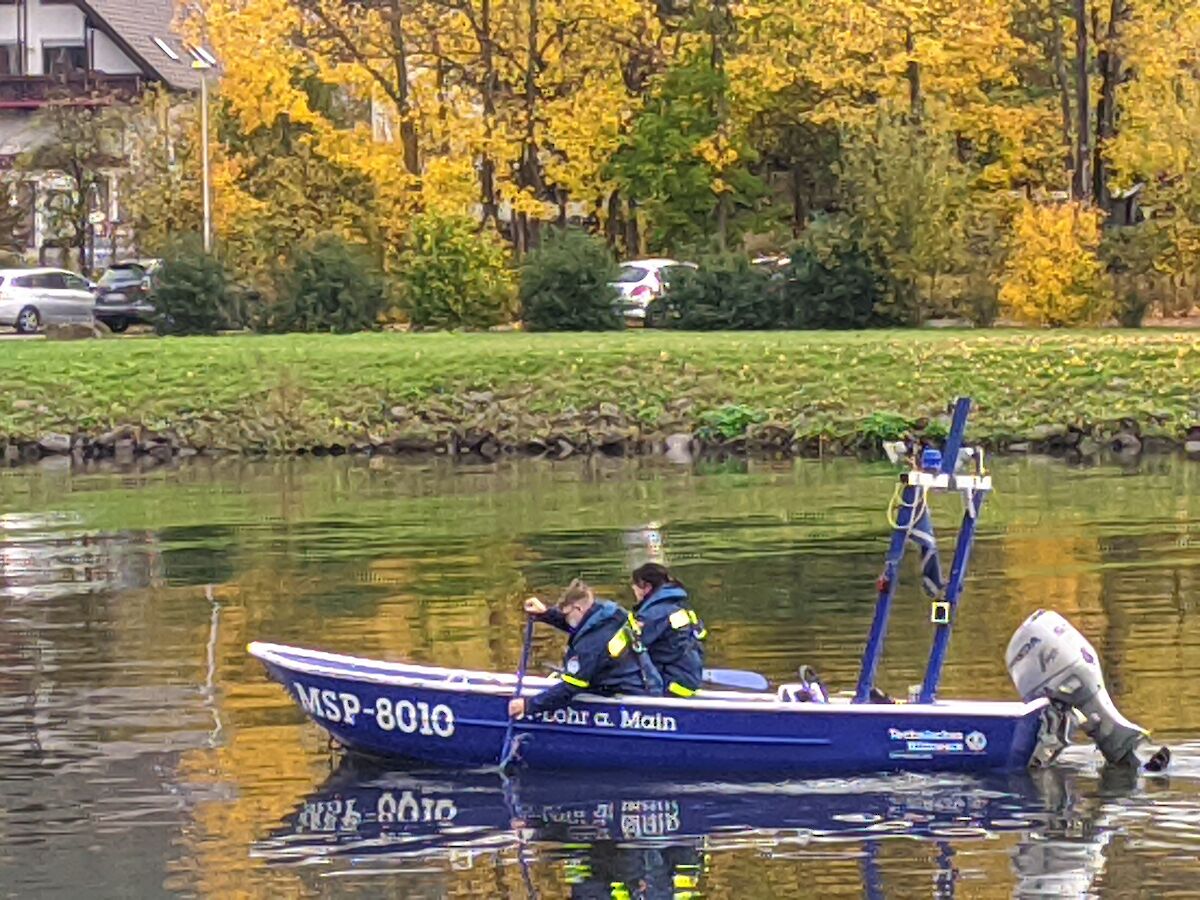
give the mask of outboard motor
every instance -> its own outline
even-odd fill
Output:
[[[1073,711],[1085,733],[1090,736],[1109,763],[1135,766],[1141,764],[1133,751],[1149,734],[1146,730],[1127,720],[1116,708],[1106,688],[1095,650],[1083,635],[1058,613],[1038,609],[1019,627],[1010,641],[1005,656],[1007,668],[1022,699],[1027,702],[1042,696],[1049,697],[1058,713],[1068,707]],[[1049,762],[1066,744],[1070,728],[1070,718],[1059,716],[1060,721],[1049,729],[1057,732],[1059,746],[1040,761]]]

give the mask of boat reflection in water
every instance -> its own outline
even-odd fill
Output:
[[[901,839],[931,842],[939,897],[955,893],[955,848],[1012,831],[1017,845],[1010,869],[1014,890],[1077,896],[1100,872],[1111,827],[1102,822],[1080,821],[1074,781],[1080,774],[1067,769],[1000,777],[897,775],[773,783],[654,783],[524,774],[506,784],[493,772],[387,771],[347,757],[321,788],[314,792],[268,837],[257,842],[251,854],[272,864],[367,868],[372,872],[427,871],[438,864],[461,870],[492,854],[516,854],[528,878],[528,859],[555,860],[573,896],[591,896],[590,887],[609,897],[613,885],[626,885],[632,897],[682,897],[704,889],[705,876],[723,852],[752,847],[776,862],[805,854],[858,858],[867,896],[884,896],[883,876],[876,857],[884,841]]]

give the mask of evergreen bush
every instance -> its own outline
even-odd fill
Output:
[[[363,249],[334,234],[322,234],[301,244],[291,255],[288,267],[280,280],[277,301],[270,310],[268,328],[280,332],[319,332],[352,333],[377,328],[380,315],[386,307],[388,298],[385,284],[376,266]]]
[[[618,269],[602,240],[580,231],[556,229],[548,234],[541,248],[531,253],[521,270],[519,292],[523,323],[529,331],[595,331],[619,329],[623,327],[623,318],[618,308],[619,292],[611,283],[617,278]]]
[[[887,281],[869,254],[853,243],[841,243],[822,253],[811,247],[803,247],[794,254],[785,274],[784,291],[792,317],[792,326],[803,329],[854,329],[893,324],[886,314]]]
[[[153,298],[155,309],[154,325],[158,333],[181,335],[214,334],[220,330],[239,328],[245,324],[245,316],[231,290],[224,265],[216,255],[206,252],[198,235],[188,235],[169,244],[163,255],[163,264],[155,279]]]
[[[719,257],[695,271],[682,269],[665,292],[651,302],[647,310],[647,324],[681,330],[753,330],[785,328],[790,326],[790,312],[785,306],[781,280],[772,278],[767,272],[756,268],[744,257]]]

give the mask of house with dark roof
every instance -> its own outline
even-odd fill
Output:
[[[0,0],[0,172],[11,170],[17,157],[45,141],[46,135],[39,134],[34,114],[51,100],[65,98],[79,104],[123,102],[139,98],[147,88],[159,84],[171,91],[189,92],[199,87],[201,74],[193,65],[197,59],[210,66],[215,62],[206,50],[185,44],[175,28],[176,0]],[[20,237],[30,256],[48,261],[45,206],[47,196],[64,189],[50,173],[47,178],[21,181],[13,195],[26,214]],[[120,216],[115,172],[110,178],[108,196],[101,199],[94,226],[97,231],[95,264],[101,264],[117,250]]]

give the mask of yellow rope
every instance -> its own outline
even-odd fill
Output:
[[[888,523],[892,529],[899,528],[898,516],[899,510],[905,506],[902,501],[902,483],[897,482],[886,513]],[[922,488],[917,498],[911,506],[912,511],[906,530],[911,531],[927,503],[928,488]]]

